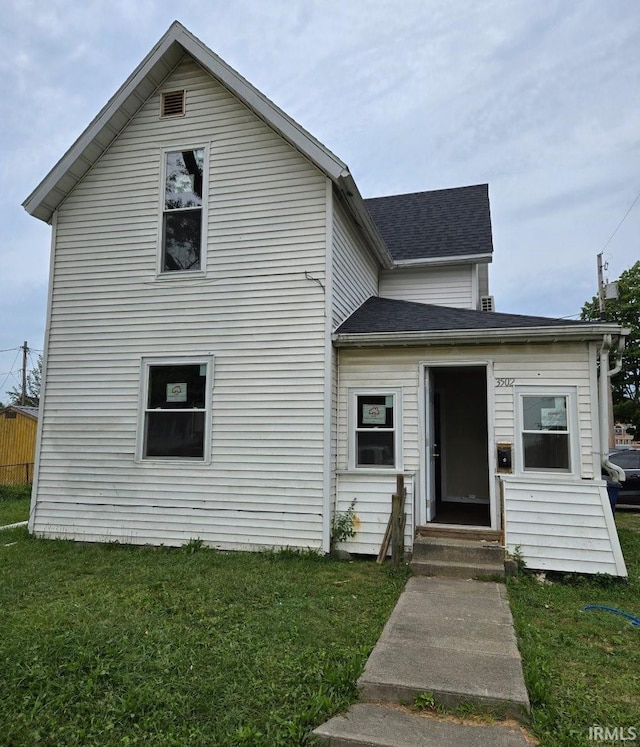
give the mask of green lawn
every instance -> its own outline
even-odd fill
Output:
[[[508,583],[509,595],[524,663],[525,677],[533,708],[533,729],[543,745],[572,747],[595,744],[589,737],[589,726],[636,729],[640,741],[640,629],[621,616],[603,611],[583,611],[585,605],[596,604],[617,608],[640,618],[640,513],[623,513],[618,511],[617,523],[629,574],[629,583],[606,578],[566,577],[545,584],[530,576],[520,576]],[[631,731],[617,733],[630,737]]]
[[[178,549],[79,544],[34,539],[22,528],[0,532],[0,743],[14,746],[23,745],[305,745],[311,729],[355,698],[354,684],[407,578],[370,562],[345,562],[291,553],[271,554],[223,553],[199,548],[197,543]]]
[[[279,554],[222,553],[199,548],[197,543],[178,549],[79,544],[32,539],[23,528],[0,532],[0,744],[19,745],[307,745],[311,728],[355,699],[354,684],[407,578],[369,561],[344,562],[286,552]],[[635,728],[640,734],[640,629],[621,616],[601,611],[583,611],[585,604],[603,604],[640,616],[640,514],[618,512],[617,521],[630,576],[628,584],[610,578],[556,577],[544,583],[527,573],[509,581],[508,588],[533,709],[532,728],[544,746],[592,745],[588,727]],[[0,502],[0,517],[13,521],[26,519],[29,499],[5,495]]]
[[[0,526],[27,520],[29,515],[30,498],[31,486],[0,486]]]

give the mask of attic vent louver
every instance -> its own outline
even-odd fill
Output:
[[[481,311],[489,312],[493,312],[495,310],[494,303],[494,298],[491,294],[486,296],[481,296],[480,303],[480,307]]]
[[[185,90],[177,90],[179,91],[164,92],[162,96],[161,117],[169,117],[182,116],[185,112]]]

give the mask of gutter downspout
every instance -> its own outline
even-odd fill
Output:
[[[617,355],[618,361],[615,369],[609,370],[609,353],[612,343],[612,336],[608,334],[603,337],[603,342],[600,352],[599,403],[599,412],[601,467],[615,480],[622,483],[627,479],[623,469],[610,462],[608,458],[609,430],[608,403],[608,390],[610,377],[620,371],[622,362],[622,351],[624,344],[624,336],[620,335]]]

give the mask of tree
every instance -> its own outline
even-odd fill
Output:
[[[31,368],[27,373],[26,382],[26,395],[24,403],[26,406],[39,407],[39,402],[41,385],[42,371],[42,355],[39,355],[36,365]],[[9,398],[9,404],[18,405],[22,404],[22,393],[21,388],[15,387],[8,392]]]
[[[619,295],[617,299],[609,299],[606,303],[606,311],[607,321],[617,322],[630,330],[624,351],[621,372],[612,378],[613,408],[616,421],[632,425],[636,434],[640,433],[640,260],[620,275],[618,282]],[[583,306],[581,318],[585,320],[598,320],[600,316],[598,298],[594,298]]]

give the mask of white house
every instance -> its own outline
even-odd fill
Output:
[[[42,398],[30,530],[43,537],[179,545],[197,537],[218,548],[306,547],[328,552],[333,514],[355,504],[359,531],[344,547],[354,552],[377,554],[386,526],[397,473],[404,473],[409,489],[406,542],[410,548],[416,527],[430,523],[493,528],[535,568],[627,575],[600,469],[607,401],[600,395],[596,364],[600,355],[605,387],[609,348],[624,340],[619,326],[494,313],[487,282],[493,250],[487,185],[363,200],[346,165],[176,22],[23,204],[30,214],[52,225],[51,271]]]

